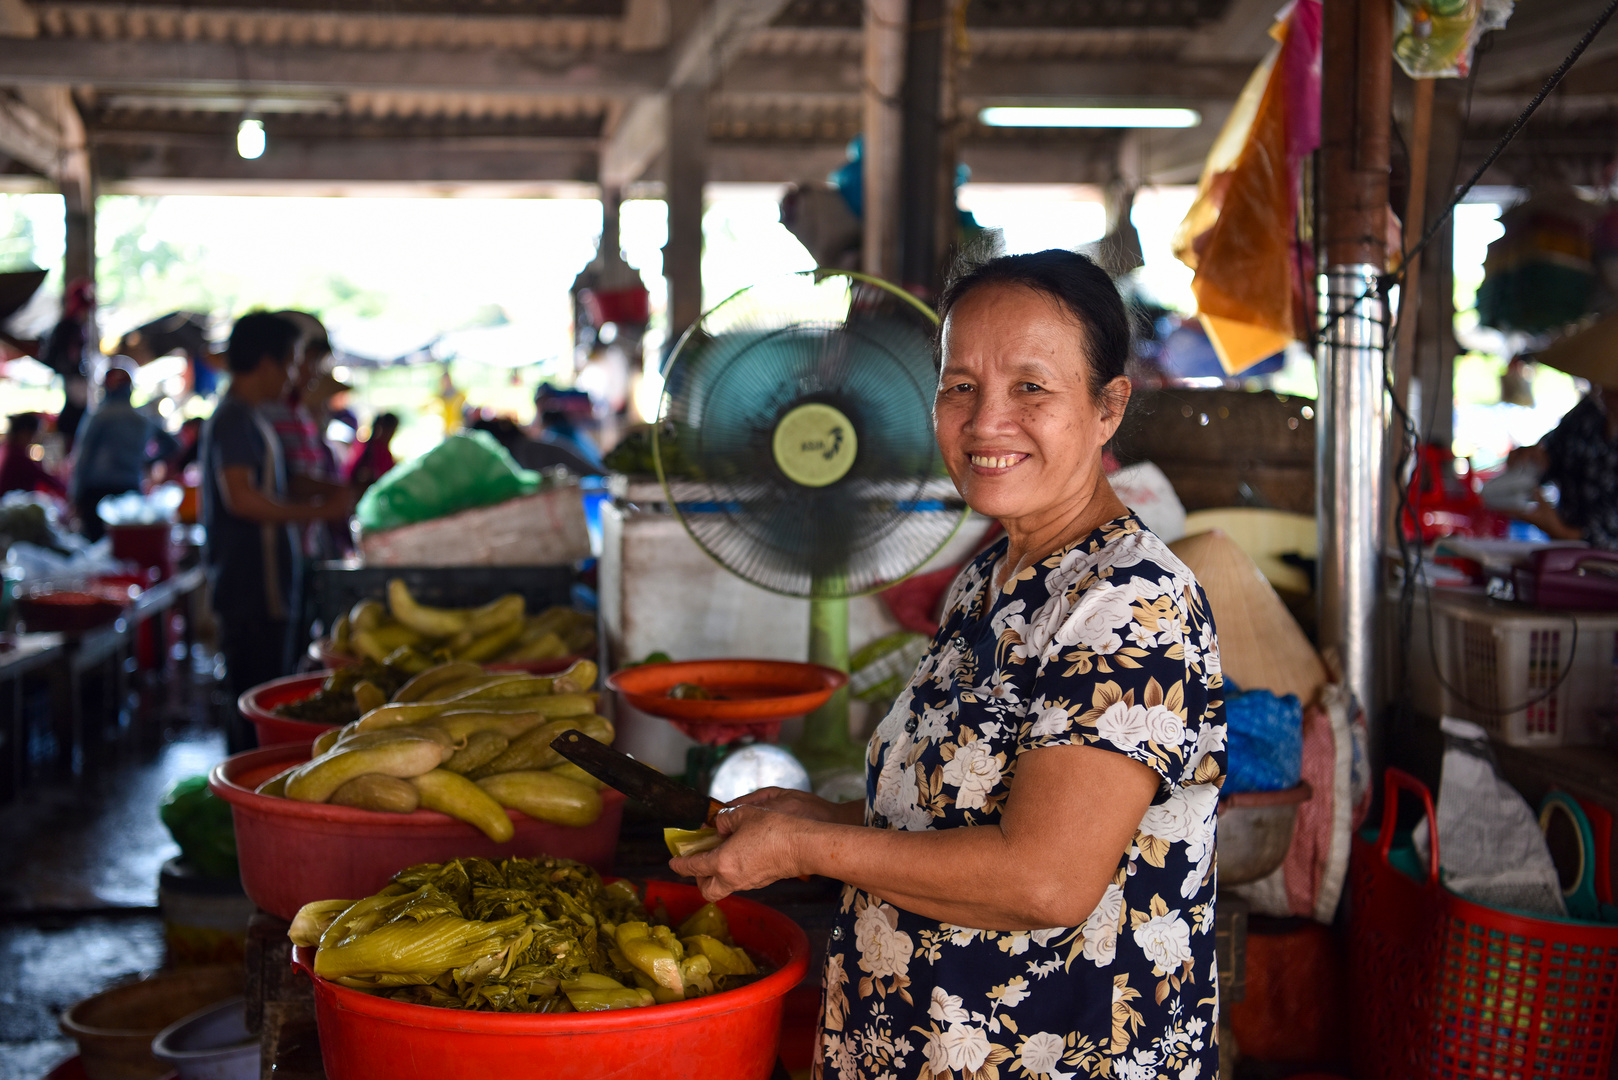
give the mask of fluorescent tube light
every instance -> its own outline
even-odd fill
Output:
[[[1185,108],[1147,107],[1046,107],[996,106],[982,109],[978,117],[984,125],[999,127],[1129,128],[1190,128],[1200,125],[1201,117],[1196,110]]]

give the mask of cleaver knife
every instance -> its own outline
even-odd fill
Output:
[[[574,729],[562,732],[550,746],[568,760],[599,780],[639,803],[666,821],[690,828],[713,826],[715,814],[724,806],[719,801],[672,779],[652,768]]]

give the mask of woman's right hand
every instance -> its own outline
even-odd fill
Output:
[[[768,786],[729,802],[726,807],[752,806],[805,819],[838,824],[859,824],[863,822],[863,803],[834,803],[808,792]]]

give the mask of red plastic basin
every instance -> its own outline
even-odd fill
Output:
[[[723,659],[641,664],[616,671],[607,678],[607,685],[638,710],[667,719],[690,738],[705,744],[721,745],[745,736],[774,741],[785,718],[807,714],[822,705],[849,680],[847,674],[823,665],[773,660]],[[708,699],[670,698],[667,693],[680,683],[701,686],[715,696]]]
[[[280,716],[273,711],[277,706],[306,699],[318,691],[331,671],[320,671],[307,674],[288,676],[263,683],[244,692],[238,699],[238,711],[254,725],[260,747],[283,744],[310,745],[318,735],[334,726]]]
[[[589,652],[574,653],[563,657],[543,660],[486,663],[482,665],[487,671],[519,671],[539,675],[553,674],[565,670],[579,660],[592,658],[596,654],[593,650]],[[313,661],[328,669],[357,665],[361,661],[352,655],[331,650],[325,637],[310,642],[307,654]]]
[[[304,904],[316,900],[365,897],[382,889],[397,872],[413,864],[471,856],[494,859],[548,855],[581,861],[604,873],[610,872],[620,829],[624,796],[611,789],[602,790],[603,814],[594,824],[583,828],[554,825],[508,810],[516,831],[512,841],[497,844],[473,826],[429,809],[397,814],[258,795],[253,789],[276,773],[309,759],[308,745],[279,744],[237,754],[214,767],[209,776],[210,789],[231,804],[242,884],[248,896],[262,909],[290,921]]]
[[[808,942],[804,931],[788,917],[753,901],[732,897],[720,902],[736,941],[777,968],[769,976],[743,987],[691,1001],[601,1013],[548,1015],[480,1013],[395,1002],[342,986],[312,975],[313,949],[297,948],[292,962],[313,980],[323,1062],[328,1080],[398,1080],[403,1077],[454,1076],[580,1080],[766,1080],[776,1061],[785,996],[802,981],[808,966]],[[648,882],[648,907],[663,901],[673,921],[682,920],[704,902],[695,887],[679,883]]]

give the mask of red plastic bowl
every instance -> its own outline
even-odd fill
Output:
[[[825,703],[833,693],[848,682],[848,674],[817,664],[768,660],[727,659],[643,664],[618,670],[608,677],[607,685],[638,710],[669,720],[686,735],[702,743],[722,744],[747,735],[773,740],[785,718],[807,714]],[[678,684],[699,685],[723,700],[673,699],[667,693]]]
[[[564,657],[551,659],[503,663],[495,662],[482,665],[487,671],[521,671],[538,675],[554,674],[565,670],[579,660],[592,658],[594,652],[570,654]],[[359,659],[351,655],[331,650],[326,639],[322,638],[311,642],[306,653],[309,657],[324,668],[331,669],[349,666],[359,663]]]
[[[323,1062],[328,1080],[374,1080],[418,1076],[542,1077],[546,1080],[766,1080],[775,1064],[785,996],[802,981],[808,969],[808,942],[804,931],[788,917],[753,901],[731,897],[719,902],[736,940],[777,969],[758,981],[726,992],[686,1002],[599,1013],[546,1015],[482,1013],[402,1003],[347,988],[312,974],[313,950],[306,947],[294,951],[293,965],[309,975],[313,983]],[[647,906],[662,902],[676,923],[703,903],[695,886],[649,881]]]
[[[309,745],[323,732],[335,726],[278,715],[273,710],[281,705],[306,699],[319,690],[331,671],[320,671],[302,675],[289,676],[263,683],[244,692],[238,699],[238,710],[254,726],[260,746],[291,744]]]
[[[55,590],[44,588],[15,596],[13,601],[18,617],[31,632],[53,632],[69,634],[82,634],[118,619],[132,599],[130,589],[109,585],[91,585],[82,590]]]
[[[603,813],[594,824],[581,828],[554,825],[508,810],[516,836],[504,844],[494,842],[473,826],[429,809],[397,814],[258,795],[253,789],[278,772],[309,759],[308,745],[280,744],[238,754],[215,766],[208,779],[211,790],[232,805],[242,884],[249,898],[264,910],[290,921],[304,904],[316,900],[363,897],[378,892],[399,870],[414,864],[473,855],[492,859],[549,855],[581,861],[604,873],[611,872],[625,797],[612,789],[602,790]]]

